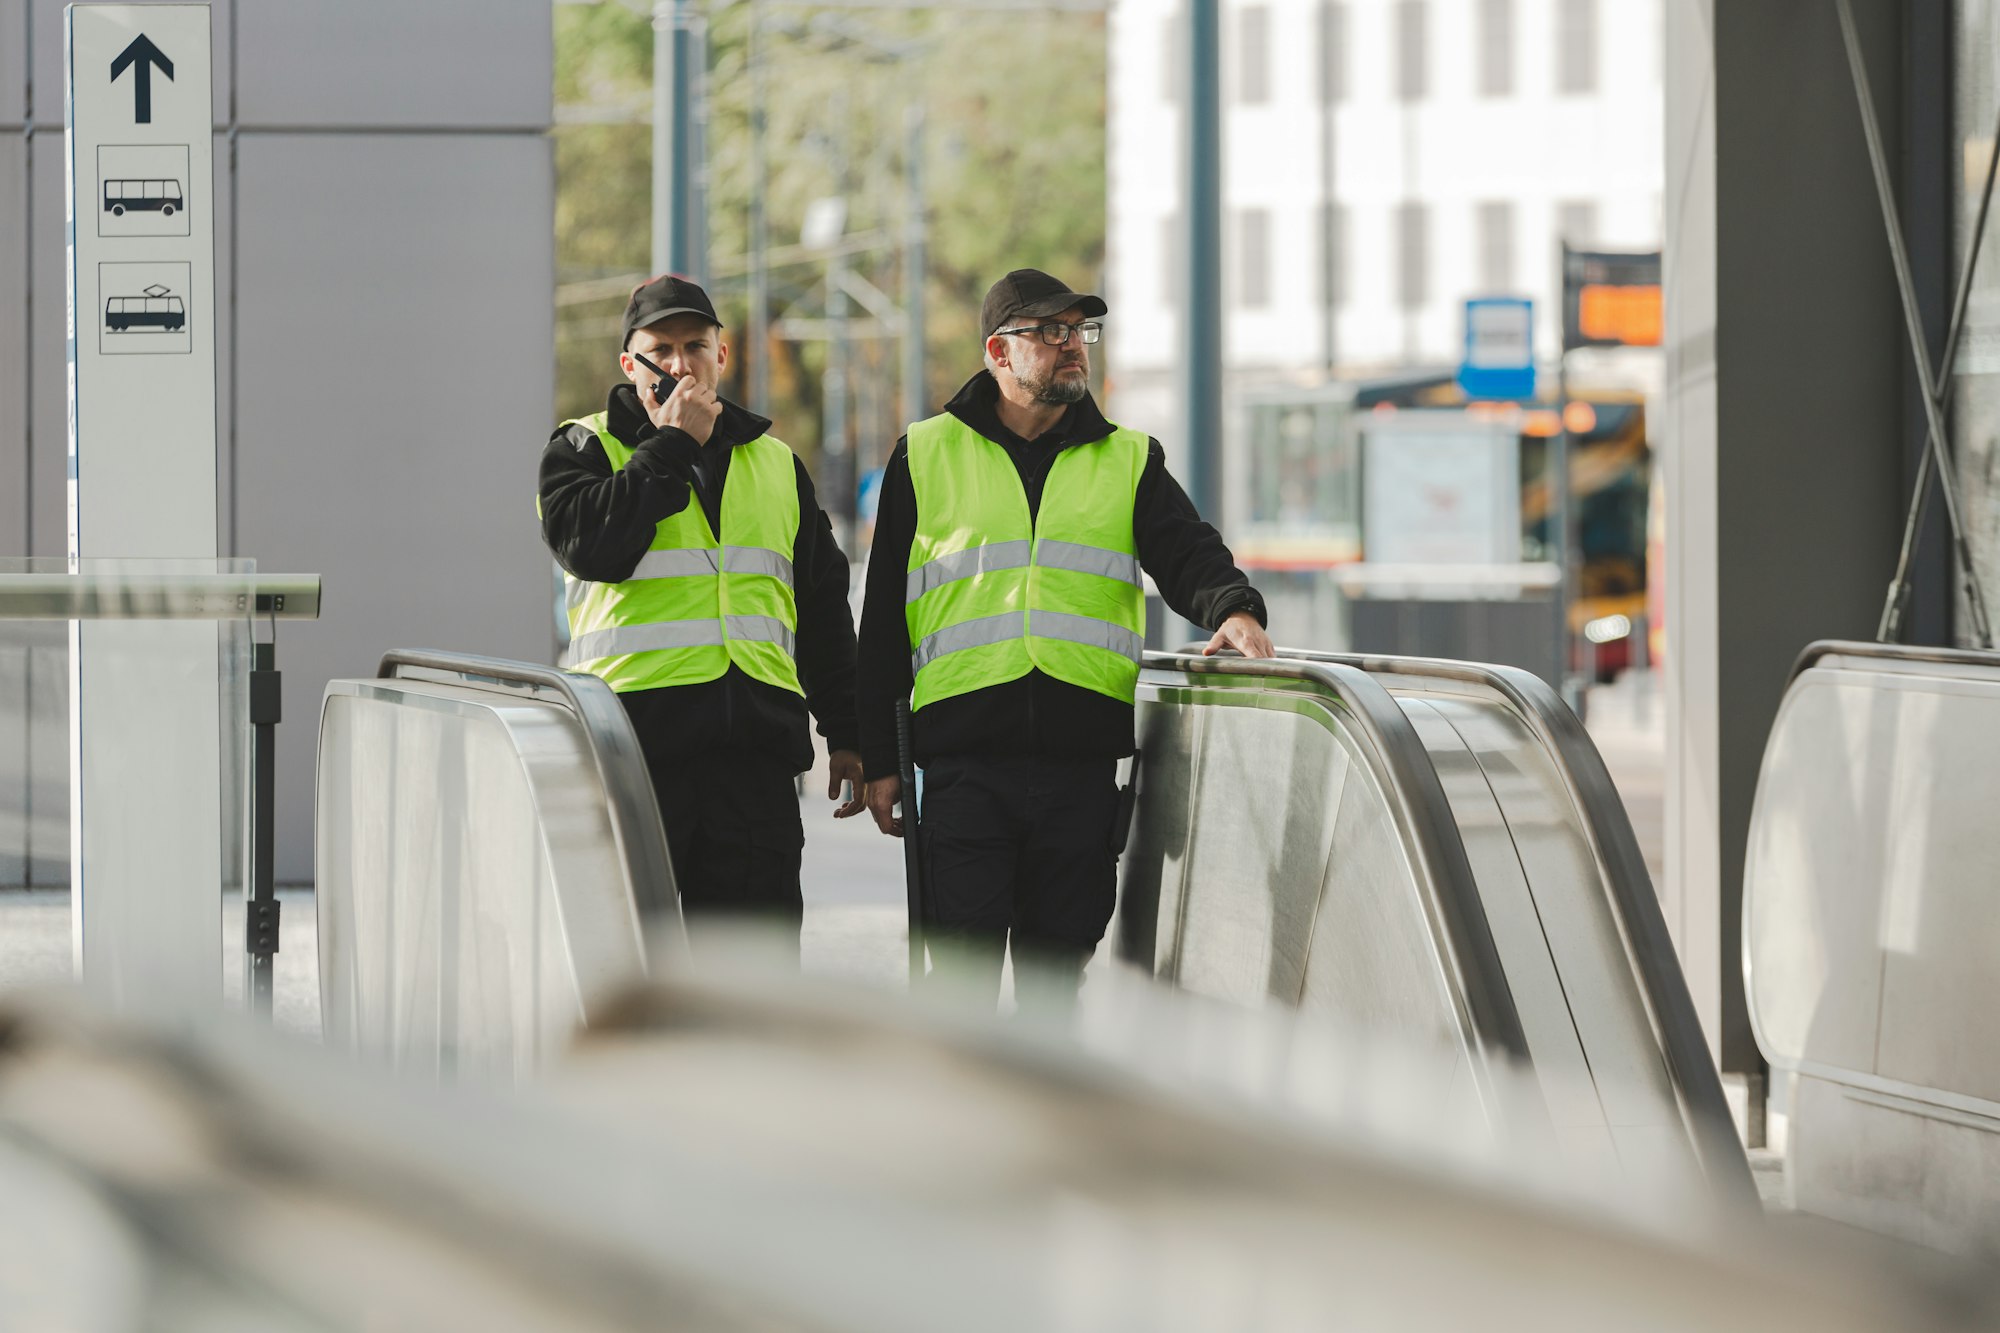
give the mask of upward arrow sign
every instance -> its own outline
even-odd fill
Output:
[[[173,63],[141,32],[110,65],[110,78],[114,83],[128,66],[134,66],[135,122],[151,123],[151,71],[155,65],[169,80],[173,80]]]

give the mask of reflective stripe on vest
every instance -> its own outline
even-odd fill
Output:
[[[795,660],[797,620],[792,559],[799,523],[795,463],[787,446],[767,436],[733,448],[721,506],[721,523],[732,544],[719,543],[697,498],[657,525],[652,545],[623,582],[602,584],[566,577],[566,600],[571,628],[570,669],[599,675],[620,692],[698,683],[720,677],[733,664],[758,681],[801,694]],[[604,412],[580,420],[596,432],[614,469],[623,468],[633,451],[609,433]]]
[[[616,627],[587,633],[573,640],[573,654],[579,661],[690,647],[724,645],[730,640],[778,643],[789,654],[795,652],[795,634],[780,621],[772,617],[732,615],[721,620],[707,619],[661,622]]]
[[[1132,528],[1133,503],[1149,449],[1146,436],[1118,429],[1102,440],[1063,448],[1048,472],[1039,513],[1031,519],[1020,474],[1002,449],[948,414],[911,426],[907,451],[919,515],[906,578],[906,614],[915,680],[914,707],[1018,678],[1037,669],[1066,682],[1131,702],[1143,649],[1144,588]]]
[[[1138,663],[1145,648],[1142,634],[1099,620],[1050,611],[1030,611],[1027,615],[1028,633],[1038,637],[1064,640],[1105,649]],[[1021,637],[1023,630],[1021,613],[1011,612],[962,622],[930,634],[918,644],[911,660],[916,671],[948,653],[999,643]]]

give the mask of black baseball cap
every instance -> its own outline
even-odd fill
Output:
[[[1106,303],[1096,295],[1077,293],[1055,277],[1039,270],[1023,268],[1012,271],[994,284],[985,296],[981,311],[982,337],[987,337],[1017,318],[1039,318],[1081,306],[1086,317],[1101,317],[1107,312]]]
[[[698,284],[676,275],[668,274],[651,279],[633,291],[623,317],[623,346],[628,346],[632,333],[679,314],[696,314],[718,327],[722,325],[707,294]]]

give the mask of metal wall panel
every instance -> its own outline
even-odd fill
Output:
[[[237,325],[238,549],[268,570],[320,571],[327,581],[324,619],[282,629],[278,654],[287,690],[279,746],[279,877],[292,882],[310,876],[313,736],[326,680],[372,674],[380,652],[393,647],[428,646],[546,662],[553,652],[548,565],[532,510],[538,451],[553,421],[552,159],[545,136],[243,136],[238,142]]]
[[[235,218],[232,195],[233,177],[230,138],[226,131],[218,131],[213,140],[214,186],[214,296],[217,447],[216,451],[218,552],[226,556],[251,553],[235,550],[233,443],[234,407],[233,379],[235,356],[234,336]]]
[[[27,321],[31,350],[28,378],[31,475],[28,499],[31,528],[28,555],[62,556],[67,553],[67,481],[68,451],[66,332],[67,308],[64,197],[64,138],[59,121],[55,128],[37,131],[30,139],[30,278],[33,298]]]
[[[26,350],[26,263],[27,141],[21,135],[0,136],[0,557],[21,555],[26,549],[27,406],[25,366]],[[0,887],[25,883],[28,805],[29,749],[26,737],[28,649],[12,635],[0,634]],[[23,16],[0,0],[0,17],[8,34],[17,32]],[[14,52],[0,41],[0,64],[11,70]],[[22,80],[13,79],[16,94]]]
[[[36,123],[61,129],[64,121],[64,29],[63,10],[68,0],[0,0],[0,9],[9,3],[32,5],[32,113]],[[235,0],[206,0],[211,10],[212,58],[211,84],[215,123],[220,126],[228,123],[231,87],[230,36]],[[126,3],[184,3],[188,0],[122,0]],[[163,51],[172,59],[178,53]]]
[[[27,0],[0,0],[0,130],[15,128],[25,123],[28,105],[29,34]],[[0,192],[0,202],[8,197]]]
[[[552,120],[552,8],[543,0],[322,0],[266,0],[242,8],[238,42],[257,59],[240,62],[237,110],[240,124],[257,128],[420,127],[543,128]]]
[[[28,329],[27,325],[28,145],[24,136],[0,135],[0,557],[26,554],[28,399],[27,395]]]

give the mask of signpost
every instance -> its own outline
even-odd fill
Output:
[[[72,560],[186,561],[185,569],[213,568],[218,551],[210,12],[206,4],[75,5],[66,10],[67,231],[69,262],[69,553]],[[222,852],[221,657],[217,626],[207,621],[73,621],[71,643],[72,900],[77,965],[82,978],[124,1004],[154,1008],[213,1003],[220,995]],[[114,799],[113,793],[146,792],[145,800]]]
[[[1465,302],[1465,349],[1457,380],[1468,401],[1527,401],[1535,397],[1536,373],[1533,352],[1533,303],[1525,298],[1473,298]]]

